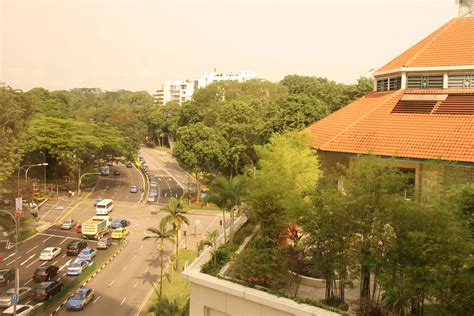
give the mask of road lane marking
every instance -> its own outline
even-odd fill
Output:
[[[68,255],[66,254],[65,254],[61,257],[64,258]]]
[[[30,267],[32,265],[38,261],[39,261],[39,258],[35,260],[26,266],[26,268]]]
[[[66,238],[61,242],[58,244],[63,244],[64,242],[68,240],[68,238]]]
[[[134,284],[133,288],[137,288],[135,287],[137,286],[139,282],[138,281]]]
[[[93,304],[97,302],[101,296],[98,296],[93,302]]]
[[[29,301],[25,302],[25,305],[29,305],[31,302],[31,300],[27,300]]]
[[[21,256],[17,256],[19,257],[12,260],[12,261],[6,264],[7,265],[9,265],[13,263],[14,262],[16,261],[14,260],[18,260],[22,257]]]
[[[60,267],[59,271],[61,271],[68,265],[69,265],[72,260],[73,259],[71,259],[67,261],[64,265]]]
[[[127,270],[127,266],[125,266],[122,270],[122,271],[126,271]]]
[[[5,261],[9,258],[15,255],[17,253],[13,253],[11,254],[2,260]]]
[[[28,253],[32,251],[38,247],[40,245],[36,245],[36,246],[27,251],[26,253]]]
[[[67,274],[67,272],[63,274],[63,276],[64,278]]]
[[[32,279],[29,280],[23,284],[26,286],[28,283],[32,282]]]
[[[21,263],[19,264],[22,266],[31,259],[37,255],[35,254],[32,255],[24,261]]]
[[[132,259],[132,261],[136,259],[137,255],[134,255]]]
[[[57,259],[56,261],[51,264],[54,265],[59,261]],[[45,263],[46,263],[46,262],[45,261]]]
[[[113,285],[115,282],[115,280],[114,280],[110,283],[109,283],[108,287],[109,285],[109,287]]]
[[[43,243],[44,243],[48,240],[52,238],[54,236],[50,236],[44,240],[43,239]]]
[[[121,305],[123,305],[124,301],[125,303],[126,297],[124,297],[124,298],[120,304]]]
[[[147,273],[149,269],[149,267],[147,267],[145,271],[145,273]]]

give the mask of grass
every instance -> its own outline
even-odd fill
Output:
[[[169,148],[160,146],[155,146],[154,149],[161,152],[169,152],[170,150]]]
[[[180,271],[175,271],[174,267],[169,273],[167,278],[164,275],[163,282],[163,296],[171,299],[179,297],[185,296],[189,297],[190,291],[190,287],[189,282],[181,277],[181,272],[184,267],[185,262],[189,264],[197,257],[197,252],[187,249],[181,249],[179,254],[180,266]],[[148,307],[153,306],[158,301],[158,296],[156,295],[151,302]],[[147,314],[152,315],[152,312]],[[172,280],[172,283],[169,281]]]

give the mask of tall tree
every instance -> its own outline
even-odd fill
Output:
[[[163,263],[164,245],[164,241],[174,242],[177,236],[177,232],[174,228],[169,230],[167,227],[169,223],[168,219],[163,218],[160,223],[158,228],[150,227],[145,230],[150,234],[143,237],[143,240],[152,239],[156,242],[159,242],[160,264],[160,287],[159,296],[162,297],[163,270],[164,262]]]
[[[165,215],[165,219],[171,223],[173,227],[177,232],[176,243],[176,266],[175,268],[178,272],[179,264],[179,240],[181,228],[183,224],[188,224],[189,226],[190,222],[187,216],[188,212],[188,206],[183,198],[179,199],[172,197],[169,201],[167,206],[163,207],[161,210],[169,215]]]

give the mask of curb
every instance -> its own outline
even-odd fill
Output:
[[[120,248],[114,253],[112,257],[111,257],[99,268],[85,281],[80,285],[80,287],[84,287],[89,282],[101,271],[125,248],[126,244],[127,246],[127,241],[125,240]],[[51,316],[57,313],[60,309],[66,305],[68,298],[69,300],[69,295],[63,303],[62,303],[50,314]]]

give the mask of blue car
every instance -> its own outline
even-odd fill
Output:
[[[132,185],[130,188],[130,193],[137,193],[138,191],[138,187],[136,185]]]
[[[92,261],[92,258],[97,254],[97,250],[96,249],[87,247],[82,250],[81,251],[78,256],[80,258],[85,260]]]
[[[113,221],[112,221],[111,225],[111,229],[121,228],[122,227],[126,227],[130,225],[131,224],[130,221],[123,219],[117,219]]]
[[[158,194],[157,190],[150,190],[150,192],[149,196],[154,198],[155,197],[159,196],[158,195]]]
[[[81,288],[77,289],[74,295],[68,299],[66,306],[67,310],[71,311],[74,310],[83,310],[87,304],[93,300],[94,296],[94,290],[90,288]]]
[[[80,275],[83,271],[89,267],[90,263],[88,260],[84,260],[84,259],[79,258],[72,262],[67,269],[67,275],[71,276],[75,276]]]

